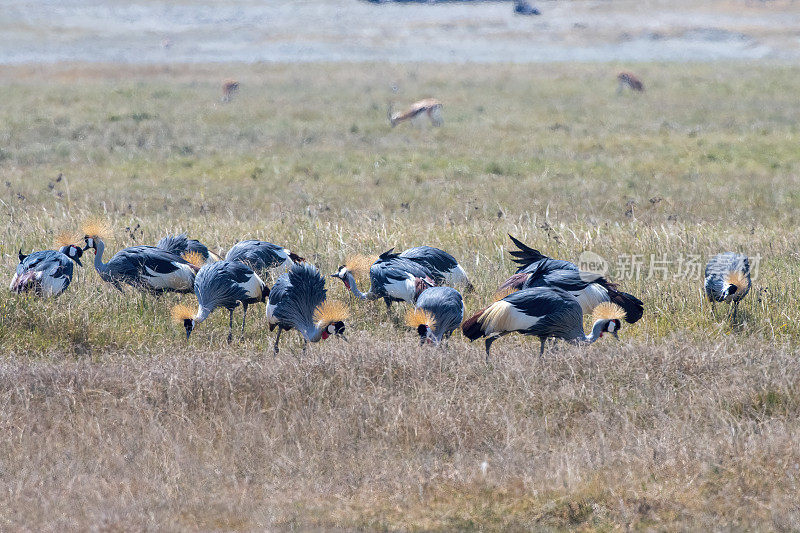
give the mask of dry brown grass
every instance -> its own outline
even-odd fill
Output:
[[[418,348],[414,339],[376,344],[364,333],[354,335],[360,354],[341,342],[316,347],[311,357],[244,355],[237,350],[136,353],[110,352],[94,360],[65,358],[32,361],[15,353],[0,364],[2,457],[0,463],[5,489],[0,494],[2,528],[61,529],[81,524],[110,529],[251,529],[294,527],[406,529],[487,529],[655,527],[798,529],[800,518],[796,495],[800,473],[797,437],[800,397],[795,380],[800,364],[790,348],[726,339],[699,349],[678,336],[665,343],[608,343],[586,350],[560,345],[542,361],[528,343],[510,341],[491,366],[483,364],[479,346],[447,351]]]

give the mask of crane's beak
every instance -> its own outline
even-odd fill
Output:
[[[339,334],[338,337],[345,342],[349,343],[348,339],[347,338],[344,334]]]
[[[82,263],[79,258],[76,257],[74,260],[79,266],[83,267]]]

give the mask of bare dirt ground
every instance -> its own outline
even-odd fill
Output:
[[[178,2],[140,0],[133,2],[67,0],[56,2],[41,0],[8,0],[0,13],[0,64],[72,61],[143,63],[202,62],[390,61],[445,62],[710,61],[722,59],[765,59],[793,61],[800,57],[800,6],[791,2],[667,1],[607,1],[535,2],[543,14],[538,17],[514,16],[510,2],[484,2],[429,4],[372,4],[355,0],[319,0],[283,2],[189,0]]]

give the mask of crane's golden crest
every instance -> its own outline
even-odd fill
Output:
[[[421,325],[426,325],[430,328],[434,327],[436,322],[435,317],[429,312],[419,308],[411,309],[407,312],[405,320],[407,325],[412,328],[416,328]]]
[[[493,298],[493,302],[497,302],[502,300],[508,296],[518,291],[519,289],[512,287],[508,287],[506,288],[495,292]]]
[[[626,313],[623,308],[618,305],[611,302],[603,302],[595,307],[592,313],[594,320],[601,320],[605,319],[614,320],[622,320],[626,318]]]
[[[205,263],[203,256],[197,252],[187,252],[181,255],[182,258],[189,263],[198,267],[202,267]]]
[[[58,248],[71,245],[76,245],[83,242],[83,236],[78,234],[74,232],[60,232],[54,239],[54,245]]]
[[[316,322],[319,328],[323,328],[332,323],[346,320],[350,315],[349,309],[344,303],[333,300],[326,300],[314,310],[313,318]]]
[[[179,304],[174,306],[171,310],[172,319],[178,323],[183,323],[185,319],[190,319],[194,318],[195,313],[194,309],[188,306]]]
[[[110,224],[105,220],[101,218],[95,218],[89,220],[83,224],[82,228],[84,235],[101,240],[109,240],[113,235]]]
[[[728,272],[725,276],[724,281],[726,285],[733,285],[737,287],[737,292],[743,291],[749,288],[750,282],[745,273],[740,270],[733,270],[735,271]]]
[[[352,273],[354,277],[360,278],[364,278],[369,276],[370,267],[378,260],[378,256],[355,255],[348,257],[345,261],[345,268]]]

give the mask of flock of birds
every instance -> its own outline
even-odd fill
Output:
[[[46,250],[24,255],[20,249],[18,265],[9,289],[16,293],[29,293],[44,297],[57,296],[67,289],[73,277],[73,262],[82,267],[81,258],[88,249],[94,251],[94,266],[101,279],[122,292],[125,284],[148,293],[195,293],[197,308],[177,304],[172,310],[173,319],[184,326],[187,338],[216,308],[229,310],[228,342],[232,342],[234,309],[243,306],[242,335],[249,305],[266,303],[266,316],[270,331],[277,329],[273,350],[278,354],[281,332],[294,329],[302,336],[304,352],[308,343],[336,337],[346,340],[344,334],[349,312],[346,304],[328,299],[324,278],[317,267],[285,247],[258,240],[243,240],[232,246],[223,259],[209,250],[207,246],[182,234],[165,237],[154,246],[135,246],[122,249],[104,263],[105,242],[112,234],[107,224],[95,221],[84,225],[82,238],[60,236],[57,250]],[[391,249],[376,257],[352,256],[333,273],[357,299],[368,301],[383,299],[389,311],[394,301],[413,305],[406,316],[406,324],[417,332],[421,343],[440,345],[458,329],[471,341],[484,337],[487,362],[493,341],[512,332],[541,338],[540,354],[544,353],[546,338],[557,338],[575,344],[590,344],[608,333],[616,337],[624,321],[633,324],[643,317],[644,305],[637,297],[619,290],[619,286],[602,276],[581,270],[572,262],[548,257],[509,235],[516,249],[510,252],[518,270],[498,287],[492,304],[468,316],[460,290],[475,291],[464,269],[453,256],[443,250],[428,246],[413,247],[398,254]],[[709,302],[731,302],[734,322],[739,302],[747,295],[751,284],[748,257],[728,251],[712,257],[705,270],[704,290]],[[592,313],[594,321],[590,334],[585,335],[582,315]],[[264,281],[272,269],[283,270],[270,289]],[[359,280],[369,278],[368,292],[359,290]]]

